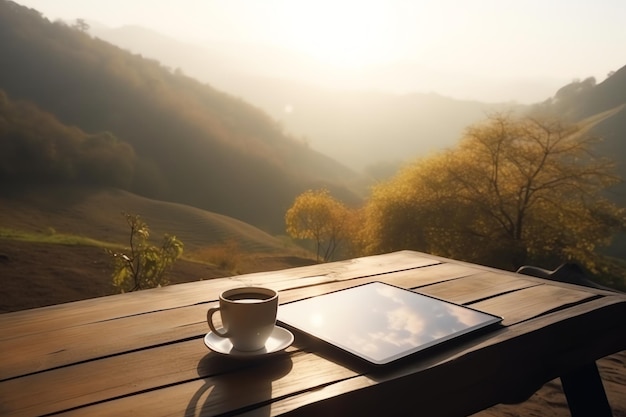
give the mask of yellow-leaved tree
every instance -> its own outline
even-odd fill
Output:
[[[285,218],[287,233],[293,238],[313,241],[316,247],[317,260],[330,261],[345,241],[350,227],[350,210],[342,203],[331,196],[327,189],[320,190],[309,190],[297,196],[292,206],[287,210]]]
[[[368,254],[403,249],[414,249],[449,257],[511,269],[530,263],[544,265],[573,260],[581,263],[593,272],[601,272],[606,267],[596,249],[610,243],[612,236],[626,225],[625,212],[603,197],[602,191],[618,181],[610,162],[592,155],[593,145],[598,139],[588,136],[582,127],[533,117],[515,118],[507,114],[495,114],[484,122],[468,128],[458,147],[414,163],[403,170],[393,179],[374,188],[371,198],[365,208],[365,239]]]

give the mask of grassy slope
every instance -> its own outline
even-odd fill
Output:
[[[152,232],[151,239],[157,242],[164,233],[174,234],[185,243],[186,253],[193,252],[211,245],[221,244],[237,239],[240,249],[246,252],[263,253],[284,253],[286,249],[284,244],[278,239],[248,224],[235,219],[185,205],[149,199],[125,191],[114,189],[98,189],[91,187],[59,186],[34,186],[25,190],[8,190],[0,194],[0,227],[26,231],[50,233],[54,231],[60,233],[74,234],[112,243],[126,243],[129,229],[121,212],[139,214],[148,224]]]
[[[183,205],[148,199],[121,190],[60,186],[48,187],[38,186],[30,189],[0,190],[0,230],[15,230],[32,234],[35,241],[15,240],[11,238],[0,238],[0,274],[2,282],[0,293],[0,312],[5,312],[112,294],[115,290],[110,284],[110,261],[102,247],[86,245],[67,245],[38,242],[37,235],[79,235],[107,243],[123,244],[127,242],[129,229],[121,212],[140,214],[150,227],[152,243],[159,244],[163,233],[175,234],[185,245],[184,259],[176,264],[170,275],[170,281],[174,283],[225,276],[241,273],[284,268],[312,263],[305,253],[260,230],[238,220]]]

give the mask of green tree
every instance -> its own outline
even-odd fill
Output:
[[[12,100],[0,89],[0,179],[7,181],[14,181],[82,183],[119,187],[129,189],[134,177],[137,160],[134,148],[128,143],[107,132],[88,134],[78,128],[65,125],[50,113],[45,112],[30,102]]]
[[[584,127],[564,125],[560,122],[528,117],[517,119],[509,115],[498,114],[490,117],[486,122],[469,127],[458,147],[410,165],[391,180],[375,188],[366,208],[365,238],[368,252],[381,252],[408,248],[500,267],[514,268],[526,263],[544,264],[574,260],[582,263],[593,272],[603,272],[596,249],[609,244],[616,231],[626,224],[624,211],[602,197],[602,190],[620,180],[614,175],[612,164],[591,154],[597,139],[586,135]]]
[[[317,261],[321,259],[325,262],[331,260],[344,241],[348,230],[350,213],[347,207],[332,197],[327,189],[321,190],[309,190],[297,196],[293,204],[287,211],[285,217],[287,232],[292,238],[313,240],[316,246]]]
[[[113,285],[122,292],[139,290],[167,285],[168,283],[165,273],[183,253],[183,243],[174,236],[165,234],[160,248],[148,243],[149,233],[148,225],[137,215],[123,213],[130,228],[129,253],[109,251],[113,259],[114,269],[112,275]]]
[[[120,140],[109,132],[99,132],[101,133],[86,136],[78,148],[78,153],[79,157],[76,162],[77,167],[84,181],[94,184],[110,185],[125,189],[130,189],[132,180],[134,175],[136,156],[133,148],[127,143]]]

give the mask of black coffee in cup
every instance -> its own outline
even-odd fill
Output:
[[[268,299],[272,298],[272,295],[260,293],[254,293],[240,293],[231,295],[225,298],[232,301],[243,303],[250,303],[261,302]]]

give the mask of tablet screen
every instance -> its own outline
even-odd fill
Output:
[[[374,282],[282,305],[278,308],[278,320],[286,325],[320,339],[360,357],[373,364],[385,364],[451,339],[499,322],[502,318],[470,308],[380,282]]]

